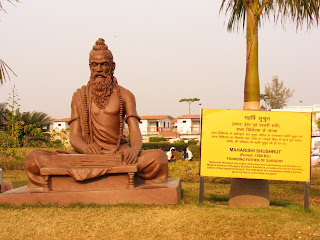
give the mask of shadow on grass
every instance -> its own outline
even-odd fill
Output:
[[[288,200],[271,199],[270,202],[270,206],[279,207],[293,207],[300,206],[300,204],[298,204],[292,201]],[[207,200],[212,203],[214,203],[220,205],[228,205],[229,197],[228,195],[223,195],[211,194],[209,198]]]
[[[208,200],[213,203],[217,203],[216,204],[218,203],[220,205],[228,205],[229,197],[228,195],[223,195],[211,194]]]
[[[281,207],[286,207],[296,205],[291,201],[287,200],[271,199],[270,202],[270,206]]]
[[[58,203],[44,204],[40,203],[30,204],[24,204],[18,205],[7,203],[0,203],[0,208],[5,209],[27,209],[48,208],[57,208],[68,209],[81,208],[79,209],[85,208],[83,209],[90,208],[99,208],[103,209],[122,208],[140,208],[144,209],[150,207],[158,206],[159,205],[151,204],[144,204],[128,203],[108,204],[96,204],[94,203],[86,204],[78,202],[79,203],[73,203],[66,205],[59,205]]]

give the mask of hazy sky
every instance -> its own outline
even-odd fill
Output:
[[[90,74],[88,64],[89,53],[98,37],[104,38],[113,54],[116,65],[115,75],[121,85],[133,92],[136,97],[138,113],[142,115],[168,114],[175,117],[188,113],[188,104],[178,102],[182,98],[200,98],[203,108],[232,109],[242,109],[245,68],[245,60],[246,44],[245,33],[242,29],[238,32],[227,32],[226,27],[227,19],[223,13],[219,14],[220,1],[208,0],[157,0],[93,0],[89,1],[81,0],[25,0],[15,7],[7,3],[3,4],[8,14],[0,12],[0,57],[19,75],[0,87],[0,102],[6,102],[14,83],[20,99],[21,111],[43,111],[55,118],[70,117],[70,103],[73,92],[88,81]],[[266,83],[271,82],[273,76],[277,75],[287,87],[296,90],[288,105],[307,105],[320,104],[320,29],[316,26],[309,31],[304,28],[297,32],[294,24],[287,23],[285,31],[281,26],[268,21],[263,23],[259,31],[259,58],[260,88],[262,93]],[[197,114],[201,111],[198,103],[192,103],[192,114]]]

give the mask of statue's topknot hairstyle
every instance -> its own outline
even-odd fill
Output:
[[[89,55],[89,59],[97,55],[101,55],[105,57],[109,60],[113,61],[113,56],[111,52],[108,48],[109,47],[105,44],[105,40],[101,38],[99,38],[96,42],[94,46]]]

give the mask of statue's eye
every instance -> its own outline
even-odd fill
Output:
[[[92,67],[97,67],[98,64],[94,62],[92,63],[91,64]]]
[[[107,67],[109,64],[107,62],[103,62],[101,65],[104,67]]]

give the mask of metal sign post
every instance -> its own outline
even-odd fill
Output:
[[[305,182],[304,197],[304,208],[305,210],[309,210],[309,198],[310,186],[310,182]]]
[[[202,176],[200,176],[200,182],[199,197],[199,204],[202,204],[204,200],[204,177]]]
[[[3,179],[2,168],[0,168],[0,193],[4,192],[3,191]]]

